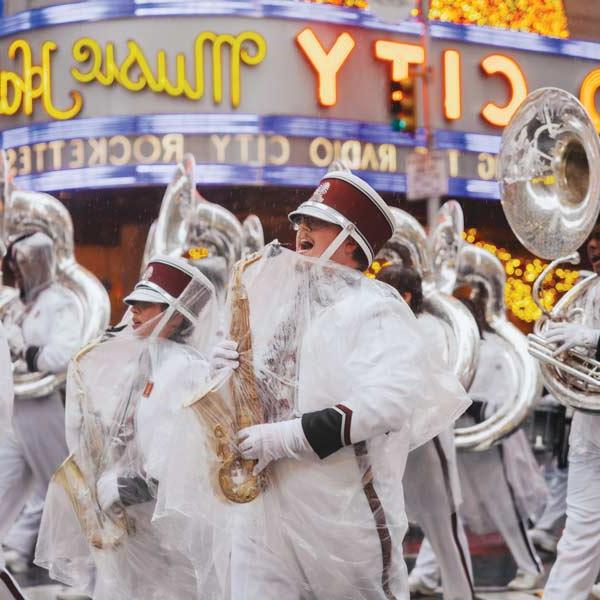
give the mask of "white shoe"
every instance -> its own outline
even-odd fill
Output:
[[[558,542],[557,538],[546,530],[533,528],[528,533],[531,540],[535,546],[547,552],[556,554],[556,551]]]
[[[507,584],[507,589],[514,591],[523,591],[535,589],[539,587],[543,579],[543,573],[534,573],[517,570],[517,573],[514,579]]]
[[[409,588],[410,593],[415,595],[416,597],[423,596],[432,596],[436,595],[436,587],[432,587],[426,583],[420,578],[418,574],[411,573],[408,578]]]
[[[600,599],[600,583],[593,585],[591,592],[591,596],[594,598]]]
[[[65,588],[55,596],[55,600],[92,600],[88,595],[72,590]]]
[[[13,549],[5,549],[4,554],[5,562],[7,570],[8,570],[14,574],[24,573],[30,568],[30,561],[28,557]]]

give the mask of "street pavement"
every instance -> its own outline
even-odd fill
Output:
[[[475,580],[476,600],[539,600],[542,596],[542,589],[531,592],[509,592],[503,587],[515,576],[516,566],[498,533],[485,536],[479,536],[469,535],[469,544],[472,556]],[[22,587],[28,600],[56,600],[56,595],[67,588],[49,580],[45,571],[35,566],[26,573],[16,577]],[[405,555],[409,569],[414,565],[414,559],[420,543],[421,536],[418,530],[411,529],[405,541]],[[553,556],[549,554],[540,553],[547,574],[551,568]],[[441,593],[427,597],[433,600],[443,600]]]

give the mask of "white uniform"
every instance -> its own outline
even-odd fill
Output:
[[[330,263],[323,265],[284,249],[266,257],[248,269],[246,279],[252,322],[253,362],[267,422],[278,422],[302,416],[302,428],[312,449],[298,460],[285,457],[268,465],[266,489],[253,501],[242,505],[227,504],[214,494],[214,442],[209,438],[203,453],[192,446],[207,429],[197,428],[195,434],[180,434],[180,447],[171,451],[172,456],[197,457],[191,461],[171,460],[169,466],[170,483],[159,488],[159,503],[164,511],[192,512],[194,538],[207,540],[193,555],[197,570],[214,569],[224,582],[228,580],[228,550],[217,553],[224,563],[215,562],[215,551],[231,535],[231,591],[220,594],[202,587],[208,598],[232,597],[237,600],[276,599],[379,600],[408,598],[407,574],[401,544],[407,528],[401,480],[409,447],[423,443],[447,428],[469,403],[455,376],[429,357],[414,316],[389,286],[366,279],[361,273]],[[204,532],[195,525],[202,521],[210,525]],[[160,500],[162,490],[171,495]],[[193,425],[193,411],[186,420]]]
[[[165,467],[165,447],[173,432],[174,416],[181,405],[195,395],[207,377],[207,361],[191,345],[203,336],[194,336],[194,326],[188,318],[174,326],[180,316],[171,308],[139,328],[116,327],[102,341],[70,363],[67,382],[66,418],[69,447],[81,474],[75,493],[89,518],[80,521],[72,507],[77,506],[62,476],[53,478],[47,495],[35,560],[37,564],[49,570],[51,577],[94,595],[95,600],[129,600],[133,598],[188,600],[198,595],[193,566],[188,558],[169,546],[161,530],[152,522],[157,487],[161,488]],[[207,309],[215,304],[206,300],[214,294],[207,287],[199,287],[197,296],[189,295],[188,315],[194,299]],[[199,316],[200,329],[213,330]],[[119,527],[123,521],[118,515],[126,517],[128,527]]]
[[[0,320],[0,440],[12,429],[11,424],[13,408],[13,383],[10,353],[3,325]]]
[[[13,398],[13,385],[10,353],[2,323],[0,321],[0,444],[10,432],[10,422],[12,414]],[[0,572],[4,567],[4,560],[1,545],[0,548]],[[6,526],[0,522],[0,538],[2,538],[6,532]]]
[[[116,549],[98,550],[93,552],[96,569],[94,600],[127,600],[131,598],[143,598],[147,600],[188,600],[195,597],[197,593],[193,567],[190,561],[181,553],[165,544],[160,532],[151,522],[155,507],[154,492],[136,491],[142,473],[145,481],[159,482],[159,475],[163,468],[162,441],[168,439],[174,415],[189,391],[199,387],[208,375],[207,363],[189,354],[182,345],[166,342],[159,346],[155,362],[153,388],[148,397],[142,397],[136,406],[135,417],[136,446],[135,450],[137,465],[129,464],[119,479],[119,486],[134,496],[128,501],[127,514],[135,523],[135,533]],[[128,478],[127,472],[135,473]]]
[[[600,520],[598,510],[600,503],[600,414],[587,413],[575,411],[571,426],[567,495],[566,525],[557,548],[557,556],[544,590],[544,600],[586,600],[600,570]],[[583,301],[584,315],[584,325],[600,330],[600,283],[596,282],[587,292]]]
[[[478,533],[496,530],[501,533],[519,569],[526,573],[539,574],[542,570],[542,563],[527,535],[527,520],[540,512],[545,500],[545,489],[544,482],[523,432],[517,432],[500,444],[484,452],[458,452],[458,464],[463,493],[463,517],[471,529]],[[493,407],[503,403],[507,394],[514,394],[513,381],[507,365],[508,358],[500,340],[494,334],[485,334],[480,349],[480,360],[470,392],[472,398],[488,402]],[[420,578],[427,583],[436,581],[439,577],[439,567],[430,543],[424,543],[421,547],[415,568]]]
[[[409,520],[418,523],[439,559],[443,590],[444,600],[466,600],[473,598],[472,573],[471,559],[463,524],[458,515],[461,498],[460,482],[457,467],[453,427],[409,453],[403,481],[407,512]],[[443,357],[447,347],[441,326],[431,315],[421,314],[418,319],[427,340],[428,346],[433,355]],[[417,563],[416,568],[420,578],[427,578],[428,571]],[[435,581],[426,579],[425,583],[432,587],[436,587],[440,578],[436,576]],[[438,568],[436,564],[435,569],[437,575]]]
[[[67,453],[64,430],[64,410],[60,393],[56,391],[49,395],[38,398],[21,398],[14,404],[14,433],[0,442],[0,524],[11,525],[19,514],[34,485],[37,499],[28,506],[27,520],[21,522],[18,536],[12,536],[10,544],[24,555],[32,555],[41,517],[41,507],[39,500],[44,495],[53,472],[66,457]],[[35,370],[57,373],[66,370],[68,361],[81,345],[82,317],[80,307],[73,293],[57,283],[53,283],[52,248],[35,246],[31,255],[39,276],[35,290],[35,298],[30,300],[26,297],[25,315],[20,326],[25,346]],[[27,243],[29,237],[20,244]]]

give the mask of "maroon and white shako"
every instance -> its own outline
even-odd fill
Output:
[[[353,174],[345,171],[333,171],[326,174],[309,200],[305,201],[294,211],[289,214],[289,219],[294,223],[302,216],[313,217],[340,226],[343,230],[321,257],[330,258],[345,239],[349,236],[358,244],[370,264],[377,253],[393,234],[395,223],[393,215],[386,203],[376,191],[365,181]]]

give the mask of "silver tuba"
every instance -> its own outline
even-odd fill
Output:
[[[242,224],[233,213],[220,205],[207,201],[197,192],[195,174],[196,165],[194,157],[188,153],[178,165],[164,195],[157,220],[151,226],[146,243],[143,259],[142,270],[153,255],[185,256],[188,260],[208,277],[214,285],[220,298],[224,300],[225,290],[233,265],[242,258],[264,247],[264,236],[261,222],[257,216],[250,214]]]
[[[74,251],[74,240],[72,219],[66,207],[58,200],[49,194],[17,190],[7,176],[4,187],[5,207],[3,229],[6,241],[10,241],[24,232],[41,231],[45,233],[55,242],[57,281],[72,291],[77,299],[84,317],[83,321],[82,342],[84,346],[103,332],[108,325],[110,316],[110,301],[106,291],[98,279],[90,272],[76,262]],[[55,374],[39,373],[15,373],[14,380],[15,398],[24,397],[39,397],[49,394],[64,383],[66,373]],[[19,302],[17,293],[14,300],[0,308],[0,319],[10,310],[20,310],[15,305]]]
[[[458,300],[437,289],[429,251],[427,237],[423,228],[417,220],[405,211],[392,207],[396,225],[393,236],[386,244],[380,254],[393,262],[401,262],[417,271],[422,279],[424,310],[438,319],[443,324],[448,348],[449,363],[464,387],[468,388],[473,378],[479,349],[479,338],[476,324],[471,314]]]
[[[465,244],[460,253],[457,282],[457,286],[483,287],[487,293],[487,302],[485,308],[485,317],[488,324],[499,337],[503,339],[510,354],[516,380],[516,394],[491,416],[482,422],[472,426],[455,428],[455,437],[456,447],[460,449],[479,451],[485,450],[509,435],[518,428],[528,415],[541,392],[542,386],[541,376],[537,363],[528,352],[527,339],[514,325],[507,320],[504,299],[504,293],[506,276],[501,262],[489,252],[471,244]]]
[[[575,251],[585,242],[596,222],[600,208],[600,142],[593,123],[585,109],[574,96],[558,88],[543,88],[532,93],[526,98],[505,129],[498,158],[498,178],[504,212],[515,235],[530,252],[546,259],[554,259],[540,275],[534,285],[532,296],[544,315],[535,324],[534,333],[529,336],[530,351],[540,362],[544,382],[551,393],[564,404],[587,410],[600,411],[600,363],[574,348],[554,357],[555,346],[544,339],[544,329],[549,321],[575,320],[581,309],[577,308],[578,301],[589,287],[597,283],[597,274],[586,277],[561,298],[550,313],[543,305],[539,296],[542,283],[550,271],[563,263],[579,263],[579,254]]]

